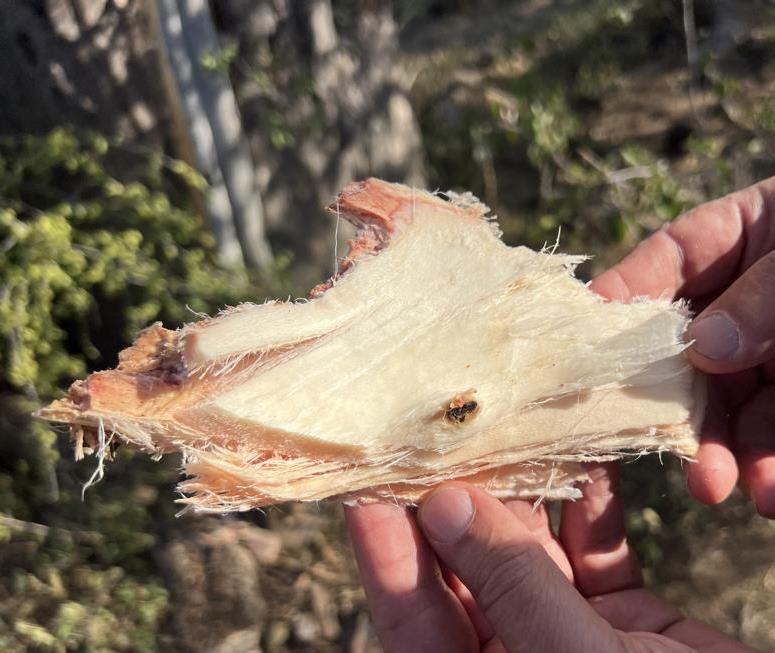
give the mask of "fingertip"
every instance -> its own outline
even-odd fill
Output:
[[[688,342],[695,341],[685,351],[686,358],[691,365],[698,370],[703,373],[716,376],[721,375],[731,375],[743,372],[750,369],[755,363],[751,363],[747,358],[732,354],[726,357],[715,358],[704,355],[700,349],[700,346],[693,334],[692,327],[690,327],[685,337]]]
[[[353,535],[361,535],[377,527],[394,527],[407,521],[407,508],[398,505],[382,502],[372,503],[357,503],[344,506],[344,512],[345,520]]]
[[[620,482],[620,471],[619,460],[597,463],[587,463],[585,467],[590,480],[581,486],[581,489],[585,500],[602,500],[607,501],[616,498],[618,495]]]
[[[698,370],[707,374],[718,375],[732,374],[749,368],[751,366],[745,361],[740,361],[732,359],[713,359],[703,355],[696,348],[696,344],[685,350],[685,355],[690,364]],[[690,332],[687,337],[690,341],[692,338]]]
[[[584,599],[566,579],[541,545],[518,517],[496,498],[480,489],[458,483],[448,483],[431,493],[420,507],[418,520],[425,531],[438,559],[454,573],[473,595],[504,650],[579,650],[578,641],[592,641],[594,650],[612,650],[612,630],[596,617]],[[548,633],[536,627],[536,615],[558,615],[565,617]],[[439,522],[447,525],[457,522],[452,539],[444,530],[438,531]],[[462,517],[470,500],[474,515]],[[457,528],[460,524],[464,528],[461,536]]]
[[[434,576],[437,571],[433,554],[424,540],[413,516],[407,508],[388,503],[371,503],[345,507],[345,518],[356,559],[361,570],[361,577],[367,589],[380,594],[398,593],[411,590],[413,579]]]
[[[699,363],[715,362],[724,365],[728,365],[739,351],[741,347],[741,329],[727,311],[706,309],[689,327],[687,335],[694,342],[690,350]]]
[[[723,444],[719,442],[702,442],[694,461],[690,462],[687,469],[687,485],[690,492],[697,500],[704,504],[713,505],[720,503],[728,497],[734,488],[738,480],[738,467],[733,453]]]
[[[386,651],[412,651],[421,650],[431,652],[471,651],[478,647],[479,640],[458,598],[445,583],[435,555],[422,535],[412,512],[395,504],[375,503],[347,507],[345,513],[352,538],[353,546],[375,626]]]
[[[720,296],[697,317],[689,327],[687,335],[693,342],[688,354],[689,360],[702,370],[714,374],[729,373],[755,367],[772,356],[775,351],[775,342],[772,337],[775,315],[769,289],[775,272],[775,252],[770,252],[756,261],[736,279]]]
[[[535,536],[523,522],[500,500],[481,488],[459,481],[453,481],[444,483],[431,491],[422,501],[417,511],[417,522],[425,537],[441,559],[451,552],[458,552],[467,547],[489,546],[491,536],[497,538],[509,536],[514,540],[533,545],[540,544]]]
[[[766,486],[757,488],[752,492],[752,496],[755,507],[759,515],[767,519],[775,519],[775,486]]]
[[[744,482],[758,513],[768,519],[775,519],[775,454],[763,456],[746,465],[743,470]]]
[[[475,511],[474,504],[469,488],[463,484],[451,483],[445,484],[431,492],[422,502],[418,510],[418,522],[423,532],[430,540],[443,544],[454,544],[464,535],[474,518]]]
[[[719,366],[717,361],[710,361],[696,351],[693,344],[686,349],[684,354],[689,363],[698,370],[707,374],[713,374],[724,373],[719,371]],[[691,342],[691,336],[688,332],[685,337],[687,342]]]
[[[628,286],[619,272],[615,267],[602,273],[593,280],[590,284],[590,289],[599,295],[611,301],[626,302],[630,300],[632,295]]]

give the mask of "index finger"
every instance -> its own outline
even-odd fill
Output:
[[[431,653],[466,653],[479,649],[479,639],[461,602],[445,582],[434,553],[421,534],[414,516],[405,508],[396,505],[376,503],[345,508],[345,515],[375,626],[386,652],[397,651],[421,651]]]
[[[695,208],[646,239],[619,263],[595,279],[591,287],[601,295],[613,300],[626,302],[637,296],[647,296],[652,298],[681,296],[698,297],[710,294],[721,289],[768,252],[775,250],[775,176],[750,187]]]
[[[627,540],[623,503],[619,493],[618,464],[612,462],[588,465],[588,472],[592,481],[581,486],[583,497],[579,501],[563,503],[560,530],[560,539],[568,555],[579,591],[587,597],[640,587],[643,582],[639,562]]]

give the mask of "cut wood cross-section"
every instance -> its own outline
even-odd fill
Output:
[[[240,510],[286,501],[315,501],[333,497],[361,501],[384,499],[412,504],[433,484],[451,478],[469,480],[503,497],[538,496],[569,499],[579,495],[575,484],[586,479],[583,462],[665,450],[687,457],[694,455],[704,407],[704,382],[683,357],[687,309],[668,300],[641,300],[628,304],[605,301],[572,276],[582,257],[505,246],[487,208],[469,194],[440,196],[374,179],[346,186],[329,210],[356,225],[358,232],[338,273],[305,301],[242,305],[173,332],[154,324],[120,355],[118,369],[96,373],[72,386],[67,397],[39,411],[45,419],[70,424],[78,455],[90,451],[105,456],[111,443],[124,442],[153,454],[181,451],[186,479],[181,483],[182,501],[203,510]]]

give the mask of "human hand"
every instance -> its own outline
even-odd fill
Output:
[[[593,281],[592,288],[612,300],[627,301],[636,296],[688,298],[694,311],[702,310],[689,327],[688,337],[696,341],[686,354],[693,365],[709,374],[708,409],[696,461],[688,466],[688,487],[698,500],[712,504],[725,500],[738,481],[763,516],[775,519],[775,176],[727,197],[699,206],[642,242],[632,253]]]
[[[394,505],[376,504],[346,508],[346,514],[374,621],[386,653],[524,653],[741,653],[751,650],[701,623],[683,618],[678,610],[643,590],[640,569],[625,537],[622,504],[616,493],[615,465],[607,464],[589,469],[594,482],[584,485],[582,500],[564,503],[559,538],[553,535],[545,505],[535,510],[526,501],[510,501],[504,504],[483,491],[462,483],[447,483],[431,493],[416,514]]]

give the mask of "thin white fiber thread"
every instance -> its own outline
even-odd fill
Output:
[[[390,484],[388,482],[387,487],[389,491],[393,502],[397,507],[401,505],[393,490]]]
[[[532,508],[532,512],[535,513],[539,508],[543,502],[550,494],[552,490],[553,482],[557,475],[557,468],[553,465],[550,472],[544,490],[540,496],[536,500],[533,504]]]
[[[539,253],[541,254],[548,255],[543,261],[543,266],[549,265],[552,260],[550,257],[555,255],[559,247],[561,238],[561,225],[558,225],[557,235],[554,244],[549,248],[548,242],[544,242],[544,243]]]
[[[191,313],[195,316],[201,319],[208,319],[210,316],[206,313],[197,311],[192,308],[187,304],[185,304],[185,308]]]
[[[554,255],[558,249],[560,244],[561,236],[561,225],[558,225],[558,229],[556,238],[555,242],[549,252],[550,255]]]
[[[340,212],[340,201],[337,195],[336,204],[336,217],[334,239],[334,265],[332,275],[332,284],[336,284],[336,278],[339,266],[338,251],[338,237],[340,221],[341,217]]]
[[[116,433],[112,432],[110,438],[106,438],[104,424],[102,418],[99,418],[98,431],[98,450],[97,454],[98,462],[96,469],[84,485],[82,489],[82,501],[84,500],[85,492],[93,485],[104,477],[104,462],[106,455],[107,449]]]

